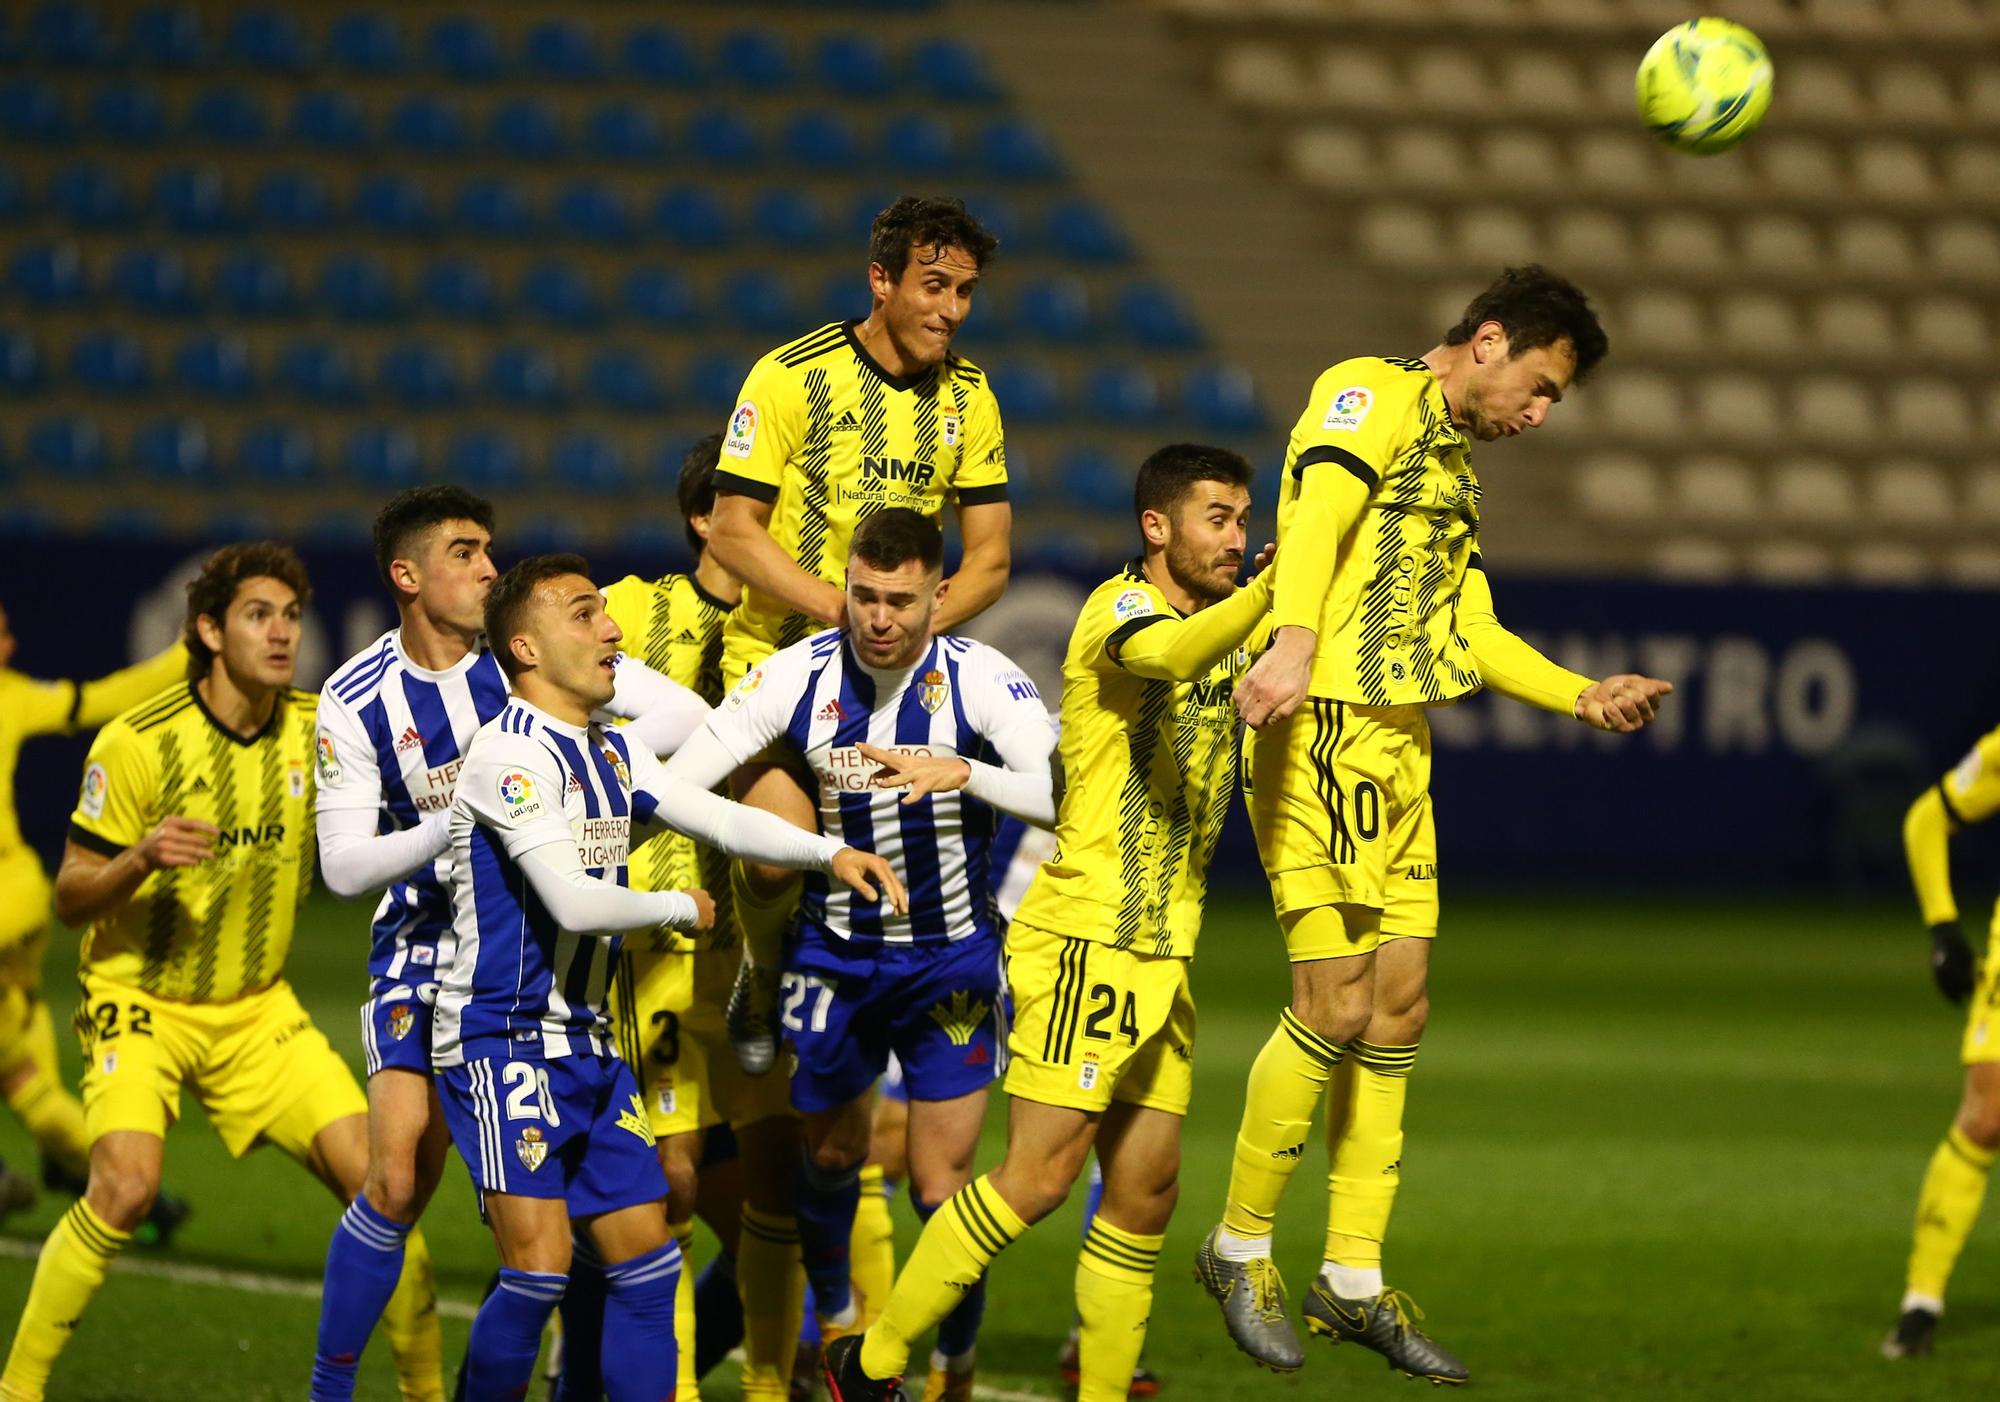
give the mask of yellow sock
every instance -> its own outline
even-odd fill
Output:
[[[1101,1213],[1092,1221],[1083,1242],[1075,1278],[1076,1305],[1080,1324],[1079,1346],[1080,1376],[1078,1402],[1124,1402],[1143,1348],[1153,1299],[1153,1279],[1164,1236],[1130,1233],[1105,1221]]]
[[[788,1398],[791,1373],[803,1311],[804,1279],[795,1217],[769,1215],[747,1206],[742,1210],[736,1276],[743,1310],[745,1359],[742,1371],[741,1393],[744,1398]]]
[[[41,1402],[52,1366],[70,1338],[104,1279],[112,1259],[131,1240],[130,1234],[112,1229],[81,1199],[74,1203],[45,1240],[0,1384],[0,1398],[10,1402]]]
[[[885,1188],[884,1169],[878,1164],[864,1165],[860,1178],[861,1193],[850,1241],[851,1273],[857,1295],[857,1328],[864,1330],[879,1316],[893,1287],[895,1272],[894,1229]]]
[[[1240,1238],[1268,1238],[1282,1193],[1301,1160],[1314,1111],[1330,1075],[1343,1056],[1341,1048],[1312,1032],[1287,1009],[1280,1014],[1279,1024],[1255,1060],[1251,1070],[1222,1223],[1224,1230]],[[1309,918],[1324,912],[1339,920],[1339,911],[1324,908],[1307,913]]]
[[[1974,1144],[1954,1123],[1932,1157],[1920,1193],[1912,1253],[1908,1262],[1907,1293],[1935,1301],[1941,1306],[1954,1264],[1979,1215],[1996,1151]]]
[[[31,1075],[7,1097],[7,1104],[44,1153],[66,1171],[79,1178],[87,1177],[89,1152],[82,1104],[60,1084],[51,1066],[36,1059]]]
[[[442,1344],[437,1307],[434,1267],[422,1231],[414,1227],[406,1237],[403,1270],[382,1316],[382,1326],[393,1352],[403,1402],[439,1402],[445,1396],[442,1380]]]
[[[1398,1186],[1404,1137],[1402,1126],[1408,1073],[1417,1053],[1417,1045],[1381,1045],[1357,1039],[1348,1046],[1349,1060],[1337,1089],[1345,1104],[1330,1109],[1328,1125],[1332,1164],[1328,1179],[1330,1199],[1325,1261],[1351,1267],[1380,1268],[1383,1242]]]
[[[773,970],[781,968],[783,957],[783,935],[798,907],[802,882],[789,883],[773,897],[759,897],[745,879],[743,864],[737,863],[731,867],[731,902],[745,952],[752,965]]]
[[[1027,1226],[993,1188],[984,1174],[945,1202],[926,1225],[878,1320],[866,1333],[861,1354],[862,1371],[877,1379],[902,1376],[907,1366],[912,1342],[944,1319],[983,1274],[992,1260],[1027,1231]]]
[[[695,1279],[691,1255],[694,1238],[692,1221],[668,1224],[682,1252],[681,1274],[676,1291],[674,1325],[677,1350],[677,1397],[699,1402],[698,1379],[695,1372],[696,1324],[694,1295]]]

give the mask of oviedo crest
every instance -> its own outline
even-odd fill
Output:
[[[525,1127],[516,1142],[517,1155],[524,1166],[531,1172],[538,1170],[545,1160],[548,1147],[540,1130],[533,1126]]]
[[[393,1039],[397,1041],[405,1040],[414,1027],[414,1011],[406,1002],[392,1006],[384,1021],[385,1028]]]
[[[949,698],[950,686],[944,671],[934,669],[926,672],[921,679],[919,690],[919,702],[928,713],[936,714]]]

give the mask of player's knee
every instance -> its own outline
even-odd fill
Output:
[[[866,1158],[866,1146],[851,1143],[839,1136],[830,1136],[810,1146],[806,1156],[813,1169],[822,1175],[842,1175],[851,1170],[858,1170]]]
[[[772,900],[782,895],[798,881],[798,873],[793,869],[746,861],[740,867],[743,881],[752,897],[762,901]]]
[[[1337,1045],[1343,1045],[1362,1035],[1369,1025],[1372,1011],[1358,1000],[1353,998],[1304,996],[1295,998],[1291,1007],[1292,1015],[1317,1037]]]
[[[668,1215],[671,1221],[684,1222],[692,1218],[699,1189],[699,1178],[696,1166],[692,1159],[685,1155],[663,1153],[661,1157],[663,1171],[668,1185],[669,1203]]]
[[[130,1232],[143,1222],[150,1211],[159,1189],[158,1172],[131,1165],[92,1163],[86,1198],[91,1208],[104,1222],[115,1230]]]
[[[363,1188],[363,1194],[372,1208],[386,1218],[399,1223],[411,1223],[416,1219],[422,1197],[415,1164],[407,1162],[390,1164],[371,1161],[368,1177]]]
[[[1957,1128],[1968,1139],[1985,1150],[2000,1149],[2000,1097],[1996,1097],[1969,1093],[1961,1105],[1956,1120]]]
[[[1410,1046],[1419,1043],[1427,1026],[1429,1006],[1428,992],[1420,990],[1410,997],[1399,1001],[1401,1005],[1381,1009],[1369,1025],[1369,1040],[1386,1045]]]

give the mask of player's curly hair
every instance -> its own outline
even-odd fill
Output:
[[[920,561],[926,571],[941,569],[943,560],[943,540],[941,531],[933,520],[910,508],[891,507],[872,514],[858,524],[850,543],[850,558],[858,559],[877,569],[893,570],[912,560]]]
[[[1469,341],[1483,322],[1495,321],[1506,329],[1510,354],[1517,354],[1569,340],[1576,354],[1575,382],[1582,382],[1608,352],[1608,339],[1586,295],[1574,284],[1538,263],[1505,268],[1499,278],[1471,301],[1458,323],[1445,333],[1444,344],[1459,345]]]
[[[240,587],[249,580],[266,577],[276,579],[293,590],[301,608],[311,599],[311,587],[305,566],[291,546],[279,542],[263,541],[235,544],[218,549],[205,560],[198,575],[186,585],[187,604],[183,632],[190,681],[208,676],[216,655],[201,638],[196,621],[204,615],[220,625]]]
[[[699,439],[690,446],[682,458],[677,481],[677,498],[690,551],[698,559],[706,545],[691,523],[692,516],[713,514],[716,496],[714,477],[718,465],[723,434],[715,431]]]
[[[511,679],[520,669],[511,650],[511,639],[518,631],[520,619],[532,599],[537,586],[548,579],[571,574],[590,579],[590,565],[584,556],[574,553],[554,553],[527,557],[501,574],[492,585],[485,604],[484,621],[486,640],[503,670]]]
[[[959,248],[982,270],[996,256],[1000,241],[969,212],[961,198],[903,196],[877,214],[870,229],[869,262],[880,266],[893,281],[901,278],[917,248],[928,249],[927,263],[936,261],[947,248]]]
[[[1134,493],[1135,514],[1142,520],[1148,510],[1170,517],[1178,505],[1202,481],[1218,481],[1249,489],[1254,473],[1248,461],[1233,451],[1216,446],[1178,442],[1160,448],[1146,458],[1139,468]]]
[[[382,582],[394,592],[390,571],[393,561],[404,557],[417,535],[447,521],[469,520],[491,534],[494,527],[494,510],[488,501],[452,484],[431,484],[410,488],[396,494],[380,509],[373,523],[372,539],[375,559]]]

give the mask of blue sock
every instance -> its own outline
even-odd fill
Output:
[[[674,1325],[676,1293],[682,1272],[682,1256],[678,1243],[672,1240],[649,1253],[605,1269],[607,1292],[603,1324],[603,1370],[606,1393],[611,1402],[673,1402],[677,1378],[677,1353]]]
[[[817,1347],[820,1339],[815,1294],[809,1277],[804,1284],[799,1340],[800,1345],[808,1347]]]
[[[467,1350],[462,1354],[454,1386],[451,1402],[467,1402],[467,1390],[470,1355],[470,1340],[468,1339]],[[499,1288],[500,1278],[497,1270],[487,1279],[482,1292],[482,1305]]]
[[[860,1197],[860,1163],[837,1169],[822,1169],[807,1156],[803,1158],[796,1214],[804,1269],[813,1295],[813,1305],[808,1317],[833,1318],[851,1307],[850,1244]]]
[[[587,1233],[578,1231],[572,1236],[572,1259],[569,1283],[560,1306],[563,1329],[562,1367],[554,1402],[600,1402],[604,1391],[601,1361],[601,1345],[606,1307],[606,1280],[602,1263]]]
[[[528,1272],[501,1267],[498,1286],[479,1309],[471,1329],[465,1373],[465,1402],[513,1402],[524,1397],[531,1383],[545,1325],[566,1287],[566,1274]]]
[[[695,1284],[696,1336],[696,1377],[704,1377],[725,1359],[743,1340],[743,1324],[740,1296],[736,1282],[734,1256],[719,1253],[702,1271]]]
[[[1101,1165],[1092,1157],[1089,1184],[1085,1200],[1082,1225],[1082,1237],[1088,1237],[1091,1225],[1100,1209],[1104,1194],[1104,1188]]]
[[[936,1327],[935,1351],[949,1360],[970,1354],[975,1345],[984,1310],[986,1282],[983,1274]],[[927,1224],[941,1204],[926,1204],[913,1195],[912,1204],[920,1223]]]
[[[351,1402],[359,1358],[400,1277],[409,1225],[394,1222],[374,1210],[363,1197],[357,1196],[337,1223],[328,1246],[323,1275],[322,1306],[310,1392],[314,1402]]]

